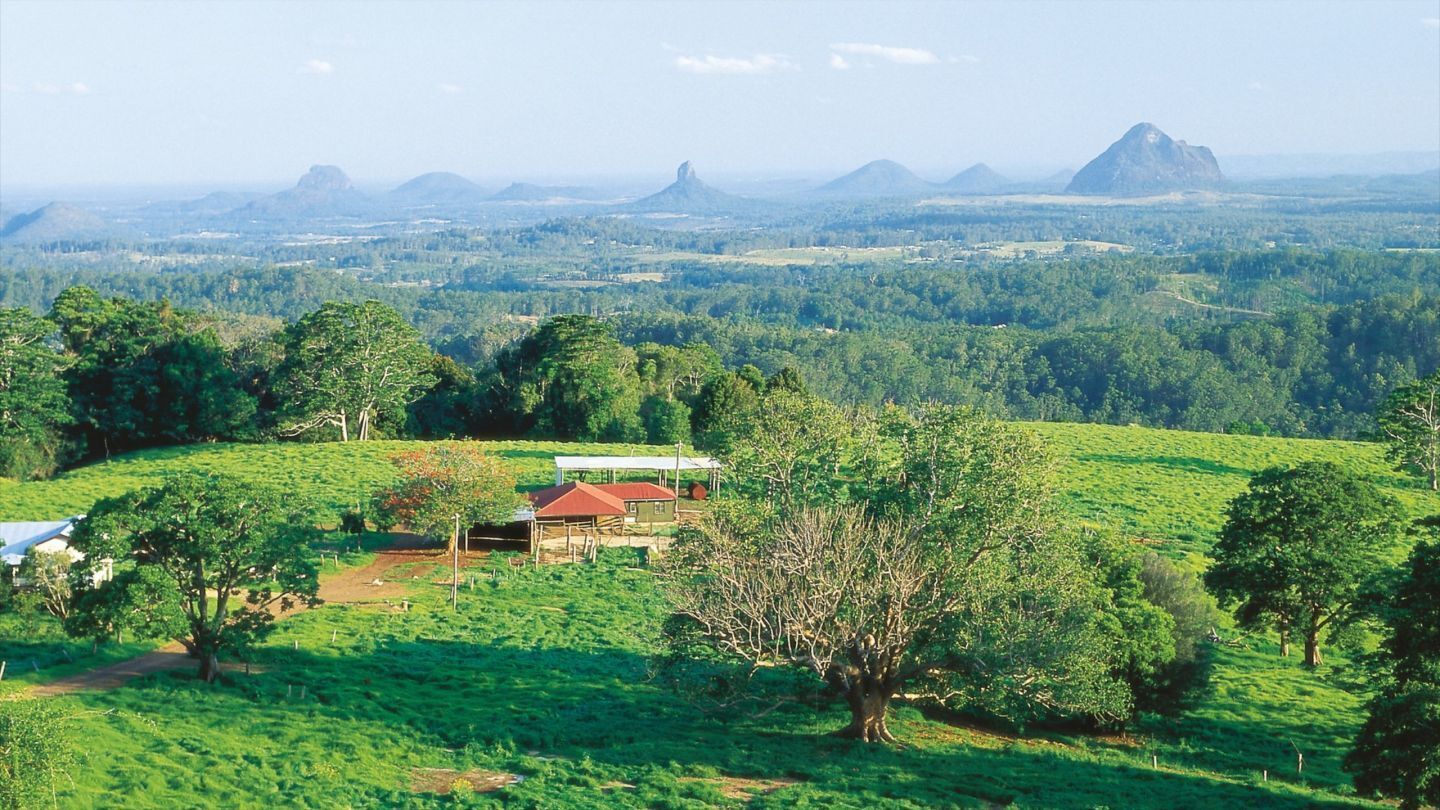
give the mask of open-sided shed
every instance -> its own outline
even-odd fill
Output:
[[[704,475],[708,489],[712,492],[718,487],[721,463],[712,457],[683,456],[678,454],[674,456],[555,456],[557,486],[565,484],[567,474],[582,472],[598,472],[604,474],[610,483],[615,483],[619,472],[641,470],[655,473],[659,486],[669,484],[678,496],[680,481],[687,472],[693,476]]]

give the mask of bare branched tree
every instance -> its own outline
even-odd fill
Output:
[[[773,521],[745,508],[717,508],[702,525],[683,531],[664,566],[666,587],[684,631],[720,654],[752,667],[785,666],[807,669],[846,698],[852,721],[838,734],[870,742],[894,741],[885,721],[889,703],[897,694],[1004,711],[1025,705],[1115,718],[1127,709],[1127,689],[1109,675],[1107,651],[1094,630],[1100,590],[1075,549],[1049,524],[1041,457],[1031,438],[952,409],[934,411],[902,430],[906,460],[889,472],[889,498],[841,506],[782,508]]]
[[[1387,399],[1377,416],[1378,423],[1389,446],[1388,457],[1403,469],[1412,469],[1428,479],[1429,488],[1433,491],[1440,490],[1440,371],[1427,377],[1398,387]]]

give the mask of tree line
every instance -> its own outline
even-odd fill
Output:
[[[1320,436],[1378,436],[1404,428],[1377,422],[1374,415],[1391,393],[1440,369],[1440,296],[1393,296],[1329,310],[1301,310],[1270,319],[1174,328],[1132,326],[1059,332],[966,327],[829,333],[694,316],[633,315],[604,319],[581,315],[557,315],[532,327],[498,318],[470,327],[491,329],[481,348],[458,336],[436,347],[393,306],[374,300],[325,302],[287,323],[271,318],[189,310],[161,301],[108,298],[83,285],[59,291],[45,318],[19,307],[0,310],[0,475],[40,477],[74,461],[145,447],[215,440],[527,436],[584,440],[709,443],[727,415],[773,384],[800,385],[833,401],[860,404],[946,402],[971,406],[998,418],[1143,424],[1208,431]]]

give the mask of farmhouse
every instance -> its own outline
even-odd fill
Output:
[[[676,499],[672,491],[649,482],[604,484],[596,485],[575,481],[530,493],[535,523],[541,526],[569,526],[590,529],[618,528],[628,523],[651,523],[674,522]]]
[[[74,524],[84,516],[76,516],[67,519],[50,521],[0,522],[0,559],[9,569],[9,574],[12,582],[18,582],[18,570],[28,553],[66,553],[73,563],[85,558],[83,554],[70,547],[69,540]],[[109,561],[96,576],[97,582],[110,579]]]

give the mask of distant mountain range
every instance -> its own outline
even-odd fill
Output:
[[[191,228],[243,231],[322,227],[327,220],[345,219],[357,224],[414,217],[417,209],[425,209],[424,217],[456,222],[517,221],[552,216],[557,206],[586,213],[672,214],[697,217],[757,214],[774,206],[819,204],[848,199],[918,199],[929,196],[1024,194],[1145,195],[1182,191],[1227,189],[1263,194],[1360,195],[1430,199],[1440,180],[1440,153],[1391,153],[1369,156],[1236,157],[1249,179],[1231,185],[1209,149],[1173,139],[1150,123],[1137,124],[1077,172],[1063,171],[1043,179],[1015,181],[978,162],[942,182],[928,181],[894,160],[875,160],[828,182],[804,190],[793,179],[780,186],[754,186],[764,191],[749,197],[728,193],[702,182],[689,161],[679,165],[673,184],[625,204],[622,192],[585,187],[514,182],[495,194],[457,173],[439,171],[421,174],[386,192],[363,194],[337,165],[313,165],[291,188],[272,194],[233,191],[213,192],[197,199],[148,203],[121,210],[107,204],[100,213],[60,201],[9,218],[0,230],[0,239],[14,244],[102,238],[133,233],[175,234]],[[1252,174],[1261,163],[1271,171],[1291,169],[1390,167],[1396,170],[1278,178]]]
[[[1100,155],[1081,168],[1067,186],[1066,193],[1129,195],[1155,194],[1177,191],[1218,189],[1226,182],[1214,156],[1208,148],[1174,140],[1152,124],[1141,123],[1134,126]]]
[[[602,200],[606,196],[595,189],[571,186],[548,186],[519,182],[515,182],[488,198],[493,201],[511,202],[584,201]]]

